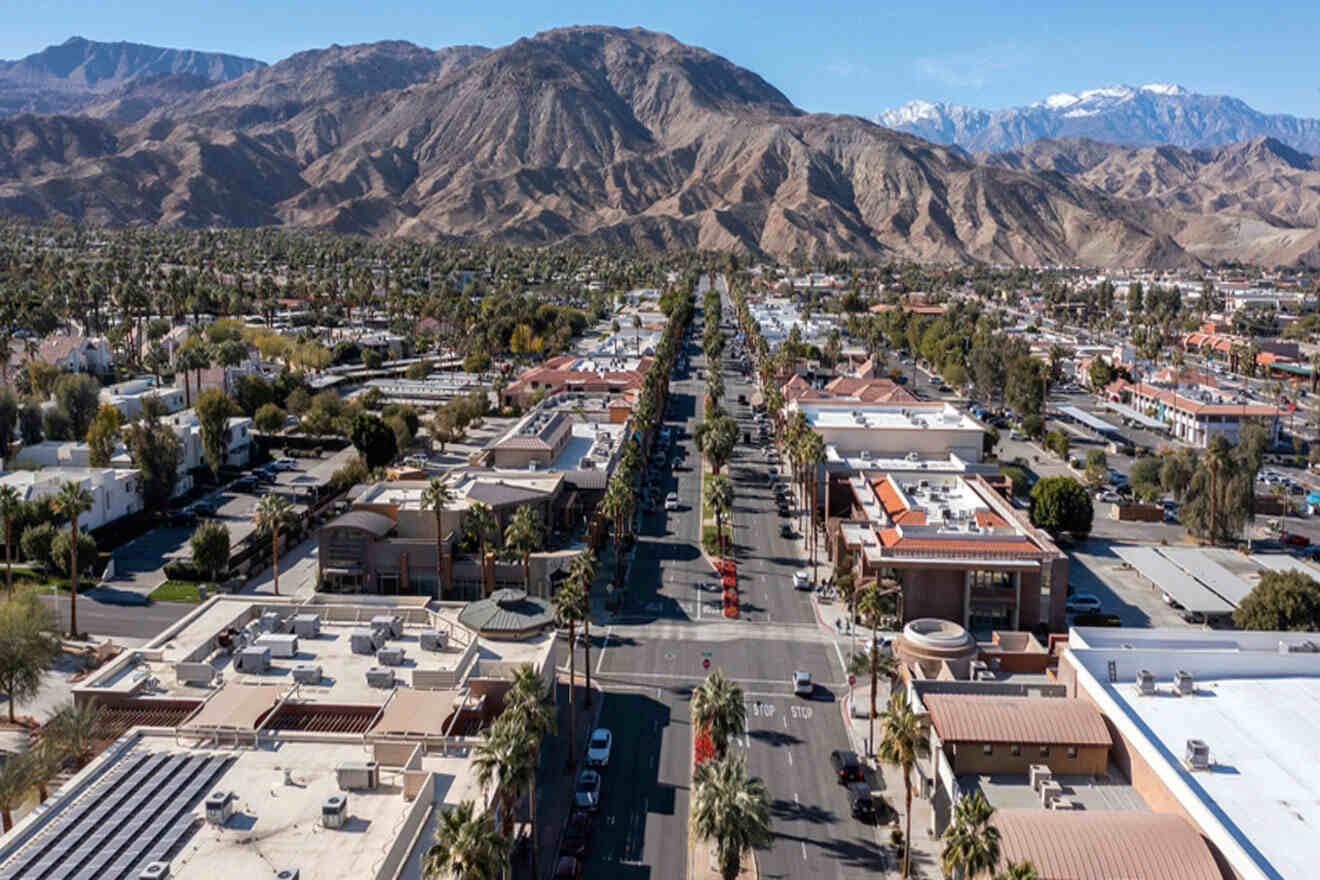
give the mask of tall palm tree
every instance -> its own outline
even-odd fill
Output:
[[[971,879],[993,869],[1000,859],[1000,831],[989,823],[994,811],[980,791],[975,791],[960,798],[954,806],[954,819],[942,836],[945,842],[940,855],[941,868],[948,874]]]
[[[591,587],[599,570],[598,560],[589,547],[571,561],[568,570],[570,579],[575,580],[580,586],[587,600],[586,612],[581,619],[584,629],[584,640],[585,680],[586,688],[584,698],[584,705],[589,708],[592,704],[590,669],[590,603]],[[570,652],[574,649],[570,645]]]
[[[810,543],[813,582],[816,576],[816,564],[818,543],[816,521],[817,498],[819,477],[824,473],[823,466],[826,460],[826,450],[823,438],[814,430],[808,430],[803,436],[801,454],[802,463],[806,469],[805,479],[809,487],[807,507],[811,524]]]
[[[524,791],[534,789],[536,769],[535,750],[531,734],[519,727],[512,716],[502,723],[498,720],[488,729],[486,735],[472,752],[472,763],[478,784],[484,789],[489,789],[492,799],[499,799],[504,820],[502,831],[506,837],[511,837],[514,813],[518,800]],[[512,877],[512,863],[508,867],[508,875]]]
[[[441,478],[432,478],[421,496],[422,509],[430,509],[434,512],[436,528],[435,563],[436,569],[437,599],[442,595],[441,587],[443,548],[444,537],[442,525],[442,513],[454,500],[454,493]]]
[[[465,528],[469,534],[475,535],[478,544],[483,575],[483,598],[487,593],[487,585],[485,575],[486,558],[491,533],[498,534],[499,524],[498,519],[493,509],[489,505],[475,500],[464,514]]]
[[[70,558],[71,589],[70,624],[70,635],[76,638],[78,633],[76,614],[79,585],[79,569],[77,557],[78,543],[78,517],[93,507],[93,497],[91,493],[76,482],[68,480],[54,498],[53,507],[57,513],[70,519],[71,527]]]
[[[734,496],[733,484],[727,475],[720,474],[707,479],[704,484],[706,500],[714,512],[716,521],[717,537],[717,542],[722,554],[724,549],[723,534],[723,523],[732,511]]]
[[[1025,859],[1019,862],[1007,865],[1005,869],[995,874],[995,880],[1040,880],[1038,872],[1033,863]]]
[[[49,740],[61,754],[73,758],[78,769],[84,768],[94,755],[96,746],[106,735],[105,716],[101,708],[95,701],[85,703],[69,702],[58,709],[42,727],[43,737]]]
[[[707,728],[718,758],[727,754],[729,739],[746,731],[746,708],[741,687],[735,682],[727,678],[717,669],[708,674],[705,680],[693,690],[691,700],[692,720],[697,728]]]
[[[870,674],[869,742],[874,749],[875,741],[875,722],[877,714],[877,696],[878,674],[881,668],[885,668],[892,676],[894,670],[893,659],[887,655],[882,658],[879,649],[877,632],[880,619],[888,610],[885,591],[877,585],[872,585],[863,591],[857,601],[857,610],[860,616],[872,630],[872,639],[867,664]]]
[[[533,877],[539,876],[536,809],[536,770],[540,763],[541,745],[546,737],[555,731],[555,696],[531,664],[521,664],[514,672],[506,709],[500,720],[516,732],[515,737],[523,742],[530,769],[525,779],[529,801],[529,818],[531,826]]]
[[[1209,515],[1208,534],[1212,547],[1217,541],[1217,518],[1219,498],[1219,479],[1230,459],[1228,445],[1221,435],[1217,435],[1208,442],[1205,455],[1202,460],[1209,473],[1210,481]]]
[[[877,759],[896,765],[902,772],[905,789],[905,824],[902,878],[909,876],[911,844],[910,838],[912,791],[912,773],[918,760],[928,752],[928,743],[924,733],[922,720],[912,709],[907,699],[906,691],[899,689],[891,694],[889,706],[882,718],[881,738],[876,751]]]
[[[543,540],[543,525],[535,508],[530,505],[521,505],[515,511],[505,532],[505,544],[508,549],[520,556],[524,572],[525,590],[531,595],[530,580],[530,555],[541,548]]]
[[[13,519],[21,504],[21,500],[15,488],[8,485],[0,486],[0,516],[4,521],[5,558],[6,566],[6,585],[8,592],[12,594],[12,533]]]
[[[258,530],[270,534],[272,545],[273,594],[279,596],[278,582],[279,572],[279,532],[292,521],[292,505],[281,496],[269,492],[258,503],[255,510],[254,522]]]
[[[580,584],[571,579],[564,582],[551,597],[551,606],[557,625],[568,627],[570,638],[569,654],[570,664],[570,686],[569,690],[570,704],[570,765],[575,759],[576,754],[575,739],[576,688],[576,652],[574,648],[577,623],[588,616],[588,598]]]
[[[423,875],[427,880],[498,880],[510,849],[509,841],[496,830],[489,812],[476,816],[474,802],[464,801],[452,809],[442,811],[433,844],[424,856]]]
[[[773,838],[770,829],[769,795],[761,779],[748,776],[745,757],[737,755],[704,762],[696,773],[690,809],[690,828],[694,835],[701,839],[714,841],[722,880],[735,880],[741,869],[743,855],[753,849],[768,846]]]

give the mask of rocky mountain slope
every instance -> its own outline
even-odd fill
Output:
[[[210,83],[225,82],[265,65],[260,61],[224,54],[162,48],[127,42],[105,43],[74,37],[61,44],[15,61],[0,61],[0,115],[23,113],[58,113],[79,111],[101,95],[113,91],[141,78],[165,75],[186,75]]]
[[[1261,113],[1237,98],[1196,94],[1176,85],[1154,84],[1139,87],[1114,86],[1073,94],[1059,93],[1027,106],[991,111],[957,105],[915,101],[877,115],[876,122],[940,143],[955,144],[971,151],[1004,152],[1040,139],[1083,138],[1136,146],[1174,145],[1189,148],[1222,146],[1268,136],[1302,151],[1320,153],[1320,120]]]
[[[855,117],[807,114],[757,75],[704,50],[653,32],[588,27],[549,31],[496,50],[464,47],[434,52],[401,42],[339,47],[305,53],[207,89],[176,76],[129,85],[88,109],[95,119],[23,115],[0,121],[0,214],[100,223],[160,223],[192,226],[286,224],[374,236],[482,236],[529,244],[573,240],[665,247],[733,248],[778,253],[892,255],[933,261],[1173,266],[1254,250],[1263,261],[1310,259],[1314,249],[1270,238],[1293,221],[1285,216],[1256,217],[1262,205],[1242,200],[1226,210],[1248,214],[1256,225],[1241,238],[1206,249],[1195,236],[1220,230],[1194,226],[1191,210],[1157,205],[1149,195],[1095,186],[1085,175],[1045,168],[1045,159],[1001,157],[985,161]],[[1198,210],[1216,211],[1210,198]]]

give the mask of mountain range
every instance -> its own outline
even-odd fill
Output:
[[[1175,267],[1227,259],[1320,265],[1320,244],[1312,234],[1320,176],[1309,157],[1266,139],[1224,149],[1218,158],[1186,151],[1169,154],[1073,140],[999,156],[975,155],[856,117],[807,113],[761,77],[703,49],[648,30],[576,27],[548,31],[501,48],[461,47],[433,50],[402,42],[330,47],[297,55],[220,82],[196,69],[146,70],[105,86],[75,114],[21,114],[0,119],[0,213],[37,220],[119,225],[250,226],[278,224],[369,236],[432,239],[471,235],[529,245],[568,241],[663,248],[676,246],[815,256],[857,254],[948,262]]]
[[[998,152],[1015,149],[1040,139],[1082,138],[1135,146],[1218,147],[1268,136],[1301,151],[1320,152],[1320,120],[1259,112],[1237,98],[1196,94],[1178,85],[1159,83],[1136,87],[1121,85],[1084,91],[1077,94],[1058,93],[1030,105],[996,111],[916,100],[878,114],[876,122],[944,145],[954,144],[974,152]]]

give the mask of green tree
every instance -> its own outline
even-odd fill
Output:
[[[48,571],[54,568],[54,564],[51,551],[54,540],[59,532],[51,522],[42,522],[25,527],[22,532],[20,540],[20,545],[24,558],[30,562],[40,563]]]
[[[1046,435],[1043,441],[1043,445],[1062,459],[1067,460],[1071,445],[1071,442],[1067,434],[1061,431],[1052,431]]]
[[[265,433],[277,433],[282,429],[287,418],[286,412],[274,403],[266,403],[256,410],[254,417],[254,424],[257,429]]]
[[[273,493],[268,493],[260,499],[255,509],[254,522],[258,531],[270,535],[272,551],[273,594],[279,596],[278,582],[279,572],[279,539],[281,530],[290,525],[294,518],[291,504],[284,498]]]
[[[7,595],[0,603],[0,691],[9,696],[8,718],[11,724],[16,722],[15,707],[17,703],[30,701],[40,693],[43,686],[43,674],[60,654],[60,643],[55,634],[58,624],[55,614],[41,599],[33,589],[21,589]]]
[[[212,581],[219,581],[229,567],[230,549],[230,534],[227,526],[215,519],[207,519],[200,523],[190,538],[191,555],[194,566],[201,571],[206,572]]]
[[[1163,463],[1159,457],[1150,455],[1137,458],[1133,463],[1129,473],[1129,480],[1135,492],[1149,499],[1157,498],[1162,491],[1161,480],[1161,474]]]
[[[43,418],[43,410],[38,402],[30,400],[22,405],[19,410],[19,433],[24,446],[30,446],[38,443],[42,440]]]
[[[433,843],[424,856],[423,873],[426,880],[498,880],[511,849],[511,843],[498,832],[489,813],[477,815],[472,801],[463,801],[451,810],[441,810]]]
[[[730,459],[738,438],[738,426],[735,420],[726,414],[720,413],[715,420],[703,422],[697,425],[694,434],[696,445],[711,465],[712,473],[719,474],[723,467]]]
[[[520,557],[524,572],[525,589],[531,595],[530,572],[530,555],[540,550],[544,539],[544,526],[536,509],[530,505],[520,505],[515,511],[505,531],[505,547]]]
[[[885,586],[878,584],[872,586],[863,591],[857,601],[857,611],[861,618],[872,631],[872,641],[866,663],[870,676],[870,702],[868,743],[875,744],[875,725],[878,712],[877,697],[879,673],[883,667],[892,675],[895,668],[892,657],[888,655],[881,656],[878,638],[878,630],[882,617],[889,612],[889,597],[902,588],[892,581]]]
[[[744,854],[754,849],[769,846],[773,838],[770,829],[770,799],[764,783],[760,779],[748,776],[745,756],[722,756],[700,765],[695,775],[690,815],[690,829],[697,838],[714,842],[721,876],[725,880],[735,880],[740,872]]]
[[[599,569],[599,565],[596,554],[588,547],[571,560],[568,569],[569,578],[578,582],[587,596],[588,604],[588,612],[582,619],[584,630],[583,646],[585,663],[586,681],[584,704],[590,708],[592,701],[590,670],[590,599],[592,586]]]
[[[1008,865],[1004,869],[996,874],[994,880],[1040,880],[1038,871],[1030,861],[1024,860]]]
[[[15,438],[15,432],[18,425],[19,403],[13,392],[6,387],[0,387],[0,459],[7,460],[11,453],[12,444]],[[0,358],[4,355],[4,351],[0,349]]]
[[[1024,417],[1021,422],[1023,432],[1029,437],[1033,439],[1039,439],[1045,434],[1045,421],[1040,415],[1032,414]]]
[[[1044,477],[1032,488],[1030,496],[1030,517],[1033,524],[1056,537],[1066,531],[1077,540],[1085,540],[1089,535],[1092,526],[1094,513],[1092,500],[1087,492],[1075,478],[1064,476]]]
[[[12,573],[13,527],[14,517],[20,512],[22,500],[14,487],[7,485],[0,485],[0,516],[3,520],[4,524],[5,558],[6,564],[6,585],[8,593],[12,594],[13,590]]]
[[[73,758],[79,771],[86,766],[94,755],[98,744],[105,739],[108,731],[104,712],[98,703],[94,701],[79,703],[72,701],[61,706],[46,722],[42,728],[43,738],[50,742],[59,755]]]
[[[958,799],[954,807],[954,819],[941,836],[944,842],[940,857],[941,867],[946,874],[971,878],[992,870],[1000,859],[1000,831],[990,824],[994,811],[980,791],[974,791]]]
[[[100,385],[93,377],[83,374],[67,374],[60,377],[55,385],[54,397],[58,406],[69,416],[71,436],[80,438],[85,437],[99,406]]]
[[[884,762],[895,765],[902,773],[905,790],[905,812],[904,852],[901,877],[907,878],[910,870],[910,856],[911,808],[913,788],[912,773],[917,763],[929,750],[922,721],[908,703],[906,691],[899,689],[891,693],[889,706],[882,716],[881,737],[876,750],[876,757]]]
[[[537,768],[542,744],[546,736],[551,734],[556,730],[555,696],[544,680],[531,664],[521,664],[513,672],[513,683],[508,693],[506,711],[497,722],[511,729],[515,740],[522,745],[525,770],[521,775],[520,795],[524,789],[528,796],[530,836],[533,841],[538,840],[537,828],[536,797]],[[532,846],[532,877],[540,877],[538,847]]]
[[[727,475],[720,474],[708,478],[704,483],[706,503],[710,506],[715,515],[717,540],[721,554],[724,548],[723,533],[723,527],[733,508],[734,495],[733,484]]]
[[[89,462],[92,467],[108,468],[114,453],[117,438],[122,422],[121,414],[116,407],[101,404],[86,433],[86,441],[89,447]]]
[[[1234,622],[1239,629],[1262,631],[1320,631],[1320,583],[1295,568],[1286,572],[1264,571],[1258,582],[1233,612]]]
[[[93,497],[91,493],[76,482],[67,481],[53,500],[54,511],[70,520],[70,529],[74,539],[69,542],[69,564],[68,569],[71,579],[70,604],[70,637],[79,638],[79,631],[77,625],[77,596],[79,589],[80,572],[78,562],[79,541],[75,539],[79,533],[78,518],[81,514],[91,510],[93,503]]]
[[[693,690],[691,698],[691,714],[696,729],[707,729],[718,757],[726,756],[730,739],[746,731],[746,708],[741,687],[735,682],[725,677],[721,670],[717,669],[710,672],[704,680]]]
[[[435,559],[437,598],[444,594],[441,588],[443,549],[445,538],[442,521],[443,512],[455,500],[454,492],[439,478],[432,478],[421,496],[422,510],[433,510],[436,528]]]
[[[26,366],[27,377],[32,393],[42,400],[50,398],[54,392],[56,384],[63,372],[59,368],[40,360],[30,360]]]
[[[471,759],[475,777],[481,788],[490,792],[492,800],[501,802],[501,814],[505,819],[503,831],[507,837],[512,827],[513,811],[520,794],[534,783],[536,768],[535,759],[531,753],[528,732],[507,721],[503,724],[497,719],[473,750]],[[512,864],[508,867],[508,876],[512,877]]]
[[[217,388],[202,391],[197,397],[195,409],[200,427],[204,456],[213,474],[217,476],[225,461],[226,442],[225,435],[227,419],[234,414],[233,405],[224,392]]]
[[[0,820],[5,834],[13,828],[13,812],[23,804],[36,781],[37,769],[31,752],[9,755],[0,766]],[[11,717],[13,702],[11,699]]]
[[[576,629],[578,624],[589,617],[589,598],[581,584],[570,579],[563,582],[551,597],[551,606],[557,626],[567,626],[569,634],[570,686],[569,690],[570,702],[570,763],[574,761],[576,756],[575,738],[576,690]]]
[[[98,549],[94,539],[84,531],[78,533],[76,555],[72,549],[74,540],[72,531],[57,531],[51,542],[51,557],[55,568],[65,575],[71,575],[71,567],[75,554],[80,575],[90,575],[96,566]]]
[[[138,469],[142,494],[145,509],[160,511],[167,506],[177,484],[181,450],[179,439],[169,426],[159,421],[144,408],[143,418],[138,422],[123,428],[123,435],[134,468]]]
[[[473,501],[463,515],[464,529],[476,542],[483,575],[483,596],[486,596],[487,584],[485,575],[486,569],[486,559],[491,535],[499,536],[499,520],[491,507],[479,501]]]
[[[397,443],[395,433],[378,417],[364,412],[354,415],[349,432],[349,440],[363,457],[370,469],[384,466],[394,459],[397,452]]]

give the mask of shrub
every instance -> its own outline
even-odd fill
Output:
[[[71,531],[59,531],[52,540],[50,550],[51,559],[56,569],[67,576],[71,574],[69,563],[72,546]],[[77,555],[79,573],[83,575],[92,573],[98,563],[98,550],[95,540],[87,533],[80,530],[78,534]]]
[[[164,565],[163,570],[168,580],[174,581],[201,582],[207,580],[206,574],[190,562],[183,560],[171,560]]]
[[[52,544],[59,531],[50,523],[43,523],[26,528],[23,532],[20,543],[24,559],[30,562],[39,563],[48,570],[52,568]]]

